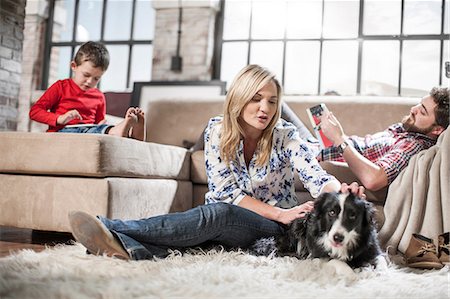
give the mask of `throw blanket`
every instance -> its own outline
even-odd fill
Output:
[[[384,208],[385,221],[379,233],[380,241],[384,247],[392,247],[404,253],[408,247],[410,239],[413,233],[418,233],[432,239],[436,242],[439,234],[450,231],[450,129],[446,129],[438,139],[436,145],[413,156],[408,165],[390,185]]]

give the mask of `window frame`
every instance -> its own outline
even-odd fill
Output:
[[[445,12],[447,9],[445,0],[441,0],[441,15],[440,34],[428,34],[406,35],[403,33],[404,21],[405,0],[401,0],[400,31],[399,35],[363,35],[364,11],[365,0],[359,0],[358,36],[354,38],[323,38],[323,24],[325,0],[322,0],[322,25],[320,38],[286,38],[286,30],[283,38],[273,39],[251,39],[252,24],[251,19],[254,10],[250,9],[250,16],[249,37],[246,39],[229,39],[225,41],[223,38],[225,4],[226,0],[220,0],[220,12],[217,17],[216,27],[215,52],[214,69],[213,78],[220,81],[222,53],[222,44],[229,42],[248,42],[247,64],[250,64],[250,57],[251,43],[261,41],[281,41],[284,45],[283,55],[282,76],[280,80],[283,86],[285,81],[286,49],[286,43],[294,41],[318,41],[320,44],[318,80],[318,84],[315,95],[319,95],[321,90],[322,65],[323,43],[327,41],[358,41],[357,72],[356,95],[361,95],[361,81],[362,71],[363,45],[364,41],[399,41],[399,49],[398,82],[397,95],[402,96],[402,67],[403,45],[404,41],[417,40],[435,40],[440,41],[439,80],[439,85],[443,84],[443,73],[445,61],[444,56],[444,43],[450,39],[450,33],[445,34]]]
[[[74,11],[74,16],[71,41],[55,42],[52,41],[53,31],[55,6],[56,0],[49,0],[49,4],[48,21],[45,36],[44,59],[41,85],[40,87],[44,90],[48,88],[49,84],[49,80],[52,48],[63,47],[71,47],[71,58],[74,57],[76,48],[85,42],[76,41],[76,34],[78,18],[78,11],[80,0],[75,0]],[[100,34],[100,39],[95,41],[104,44],[105,46],[114,45],[128,46],[128,63],[126,79],[126,88],[130,90],[133,86],[130,81],[131,75],[131,68],[132,64],[131,62],[133,46],[136,45],[153,45],[153,40],[134,40],[133,38],[136,4],[137,0],[132,0],[131,23],[130,34],[129,39],[113,41],[104,39],[107,7],[108,3],[108,0],[102,0],[103,4],[102,9],[102,14]],[[70,77],[72,76],[72,71],[68,65]],[[98,87],[101,88],[101,82],[100,80]]]

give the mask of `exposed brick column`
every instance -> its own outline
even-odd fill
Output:
[[[1,0],[0,9],[0,131],[15,131],[17,127],[18,104],[21,74],[22,49],[23,45],[23,35],[26,0]]]
[[[27,2],[26,11],[23,47],[22,72],[19,97],[18,122],[17,131],[30,131],[30,120],[28,115],[32,99],[36,101],[34,94],[36,89],[39,89],[41,82],[41,78],[43,63],[43,56],[48,9],[48,0],[33,0]]]
[[[219,8],[219,2],[212,0],[206,1],[154,1],[152,6],[156,9],[155,31],[153,55],[152,80],[157,81],[173,81],[194,80],[207,81],[212,79],[212,63],[214,40],[214,29],[217,12]],[[171,64],[172,56],[176,56],[178,33],[178,17],[180,4],[183,9],[182,14],[180,53],[182,60],[182,71],[171,71]]]

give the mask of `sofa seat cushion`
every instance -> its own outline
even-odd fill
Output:
[[[11,226],[41,230],[69,232],[68,213],[73,210],[81,210],[93,215],[102,215],[110,218],[127,219],[138,219],[173,212],[183,211],[192,208],[192,182],[161,179],[116,178],[53,177],[49,176],[11,174],[0,174],[0,207],[0,225]]]
[[[190,180],[190,154],[186,149],[174,146],[143,142],[132,139],[106,135],[94,134],[46,133],[13,132],[0,132],[0,152],[2,156],[0,160],[0,173],[15,173],[49,175],[60,175],[98,177],[118,176],[123,177],[160,178]]]

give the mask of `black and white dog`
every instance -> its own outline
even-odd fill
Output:
[[[326,258],[339,260],[346,263],[352,268],[358,268],[364,266],[377,264],[377,258],[381,252],[377,235],[375,222],[373,217],[374,209],[371,203],[352,194],[336,193],[324,193],[315,201],[314,210],[305,217],[292,222],[285,235],[275,238],[257,240],[250,250],[255,254],[260,255],[275,254],[279,256],[295,256],[301,259],[312,258]]]

